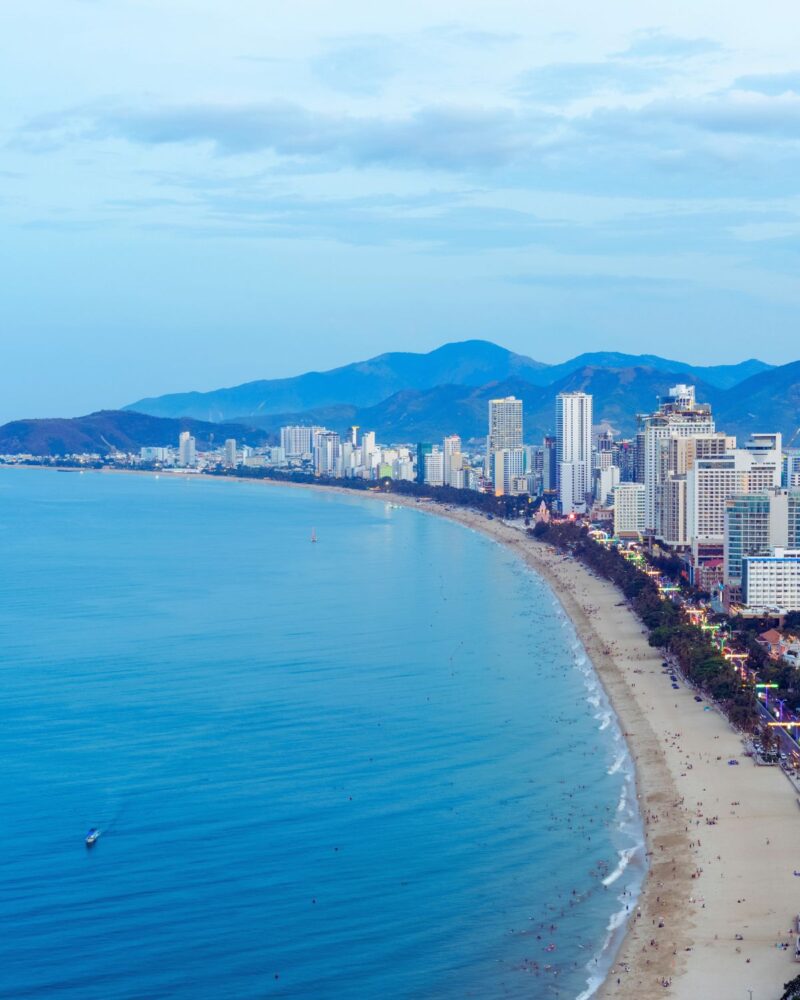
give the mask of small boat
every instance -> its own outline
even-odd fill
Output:
[[[85,843],[87,847],[91,847],[95,844],[98,839],[100,835],[100,830],[96,828],[91,828],[88,832],[85,839]]]
[[[315,529],[312,529],[310,541],[313,543],[317,543],[317,537]]]

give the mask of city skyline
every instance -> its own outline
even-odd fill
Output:
[[[331,10],[304,1],[268,14],[253,0],[240,0],[233,18],[205,0],[184,1],[169,19],[155,6],[49,1],[32,9],[8,5],[1,16],[4,83],[15,96],[2,118],[5,260],[3,396],[10,416],[88,412],[152,393],[205,388],[335,365],[395,348],[428,350],[449,336],[495,336],[516,350],[551,362],[592,347],[734,360],[760,353],[773,364],[792,360],[799,301],[793,254],[798,228],[796,122],[800,86],[787,2],[769,1],[756,22],[745,5],[727,7],[724,22],[696,8],[626,3],[608,11],[587,3],[532,13],[523,2],[406,4],[402,10],[368,12],[352,0]],[[36,372],[20,394],[18,372]]]

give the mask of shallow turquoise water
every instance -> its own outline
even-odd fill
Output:
[[[608,952],[596,959],[642,875],[636,859],[615,879],[640,837],[624,743],[572,629],[546,586],[499,545],[443,519],[365,499],[231,482],[0,469],[0,667],[2,671],[0,811],[0,995],[13,997],[150,998],[577,997],[601,971]],[[82,843],[91,824],[104,832],[93,850]]]

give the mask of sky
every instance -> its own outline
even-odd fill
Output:
[[[0,388],[0,421],[33,416],[71,416],[170,391],[200,390],[333,367],[390,350],[428,351],[448,341],[481,337],[549,363],[592,349],[648,353],[700,363],[726,363],[755,356],[779,364],[800,358],[800,64],[796,0],[657,2],[413,0],[391,5],[352,0],[8,0],[0,6]]]

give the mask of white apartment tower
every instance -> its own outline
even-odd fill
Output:
[[[514,449],[522,447],[523,428],[522,424],[523,420],[522,401],[512,396],[499,399],[490,400],[488,406],[488,430],[485,469],[488,476],[492,475],[493,465],[492,456],[494,452],[503,449]]]
[[[463,459],[461,439],[458,435],[451,435],[443,439],[443,459],[444,465],[443,472],[444,484],[458,488],[463,487]]]
[[[644,531],[645,513],[645,484],[625,482],[618,485],[614,490],[614,533],[619,537],[640,535]]]
[[[237,444],[236,439],[230,438],[225,440],[224,459],[226,467],[231,468],[235,468],[237,465]]]
[[[444,455],[436,445],[430,453],[425,454],[424,459],[424,481],[427,485],[436,486],[444,486]]]
[[[557,474],[558,501],[562,514],[586,512],[586,495],[592,490],[591,473],[592,450],[591,443],[593,397],[583,392],[559,393],[556,399]]]
[[[182,431],[179,436],[179,459],[178,464],[183,467],[194,467],[196,464],[196,439],[187,431]]]
[[[371,469],[373,466],[373,459],[377,452],[376,443],[376,435],[374,431],[368,431],[363,433],[361,447],[361,464],[366,469]]]
[[[280,432],[281,442],[280,446],[286,458],[299,458],[304,455],[311,455],[313,445],[312,436],[313,428],[307,426],[289,425],[281,428]]]

